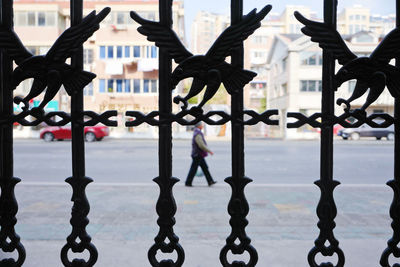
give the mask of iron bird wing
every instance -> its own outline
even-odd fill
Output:
[[[0,28],[0,49],[5,49],[10,58],[14,60],[16,64],[20,65],[23,61],[33,56],[24,46],[20,40],[15,32],[11,30],[3,28]]]
[[[138,29],[139,32],[144,35],[147,36],[147,40],[154,42],[157,47],[166,49],[169,55],[174,59],[177,64],[179,64],[184,60],[194,55],[188,51],[184,46],[174,31],[168,27],[163,25],[158,22],[150,21],[142,18],[135,12],[131,10],[130,15],[132,19],[141,25]]]
[[[339,33],[327,24],[319,22],[312,21],[307,19],[298,12],[296,11],[294,14],[297,20],[306,26],[300,30],[306,35],[311,37],[311,41],[318,43],[321,48],[329,50],[333,52],[334,56],[338,60],[341,65],[344,65],[358,57],[353,53],[350,50],[347,46]]]
[[[398,27],[391,31],[381,42],[371,55],[370,58],[380,62],[382,63],[389,64],[390,60],[392,59],[400,56],[400,28]]]
[[[60,37],[56,41],[46,55],[46,59],[50,61],[63,62],[74,54],[90,36],[92,36],[95,31],[99,29],[99,25],[102,20],[110,13],[111,9],[107,7],[100,12],[96,15],[95,11],[92,12],[83,19],[80,23],[76,25],[71,27],[62,33]]]
[[[217,39],[209,50],[206,55],[209,61],[221,62],[222,61],[231,54],[232,51],[240,46],[244,40],[248,38],[251,34],[261,26],[261,20],[263,20],[267,14],[271,11],[272,7],[271,5],[266,5],[258,14],[255,9],[253,10],[245,16],[243,18],[240,22],[227,28]]]

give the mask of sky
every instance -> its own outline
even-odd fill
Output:
[[[203,10],[223,14],[230,14],[230,0],[184,0],[185,10],[185,16],[186,38],[190,43],[190,31],[192,22],[197,12]],[[323,9],[323,0],[265,0],[267,1],[259,0],[243,0],[244,6],[244,14],[255,8],[259,9],[270,3],[273,7],[271,12],[276,13],[281,13],[286,5],[298,5],[309,6],[311,10],[317,12],[321,18],[322,17]],[[372,10],[370,14],[378,14],[383,15],[394,14],[395,12],[396,0],[339,0],[338,10],[340,11],[345,7],[356,5],[361,5],[365,7],[368,7]]]

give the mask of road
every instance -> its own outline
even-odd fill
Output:
[[[246,174],[254,179],[254,183],[246,188],[246,196],[250,209],[246,231],[259,253],[259,266],[287,267],[307,266],[307,254],[319,232],[315,211],[320,197],[320,190],[312,184],[319,176],[319,141],[287,141],[247,140],[246,145]],[[99,251],[99,260],[97,266],[131,266],[133,258],[138,266],[150,266],[146,257],[147,251],[153,244],[158,231],[156,207],[159,191],[157,186],[151,181],[157,174],[157,141],[106,139],[102,142],[86,143],[87,175],[96,181],[86,190],[91,207],[87,229]],[[394,192],[384,183],[390,179],[393,171],[393,142],[368,140],[356,142],[337,140],[335,144],[335,177],[347,186],[340,186],[334,191],[337,208],[335,235],[346,256],[346,266],[356,266],[373,267],[378,266],[379,258],[392,234],[389,211]],[[63,180],[71,174],[71,141],[45,143],[40,140],[15,140],[15,175],[24,181],[16,187],[16,196],[19,204],[18,221],[16,230],[27,250],[26,266],[38,266],[49,267],[60,266],[59,253],[70,233],[71,189]],[[215,187],[208,188],[203,177],[195,178],[194,187],[185,187],[182,182],[174,187],[174,195],[177,206],[175,232],[186,252],[185,266],[203,267],[208,266],[218,266],[219,251],[225,244],[225,238],[230,234],[229,217],[227,206],[232,192],[222,179],[230,175],[230,142],[208,142],[216,155],[207,158],[212,173],[219,182]],[[190,140],[175,140],[174,145],[174,176],[184,180],[190,164]],[[235,256],[235,259],[247,259],[247,256]],[[319,257],[323,261],[330,260]]]
[[[319,141],[294,141],[248,140],[246,144],[246,175],[254,180],[254,184],[311,184],[319,178]],[[101,183],[153,183],[152,179],[158,175],[157,140],[138,140],[128,139],[122,140],[106,139],[100,142],[86,143],[86,175]],[[393,177],[393,142],[369,140],[359,141],[350,141],[336,140],[334,151],[334,178],[345,184],[384,184]],[[14,144],[15,176],[20,178],[25,182],[62,182],[71,175],[71,141],[63,141],[47,143],[40,140],[24,139],[17,139]],[[210,141],[209,146],[216,154],[207,158],[211,173],[217,181],[221,182],[231,174],[231,152],[230,141]],[[191,161],[190,156],[191,140],[175,140],[173,144],[173,175],[181,180],[185,180]],[[196,178],[194,184],[205,182],[204,177]]]

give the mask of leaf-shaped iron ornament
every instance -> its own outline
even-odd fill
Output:
[[[386,85],[393,98],[400,97],[400,68],[394,66],[390,64],[391,59],[400,56],[400,28],[396,28],[389,33],[369,57],[357,57],[347,46],[339,33],[326,23],[312,21],[307,19],[298,12],[295,12],[295,16],[299,22],[306,26],[301,29],[304,34],[311,37],[311,41],[318,43],[321,48],[331,51],[334,56],[342,66],[335,76],[336,86],[340,87],[343,83],[352,79],[356,79],[357,81],[354,91],[350,98],[346,100],[341,98],[336,101],[338,105],[346,104],[345,112],[350,112],[351,106],[351,102],[359,98],[363,95],[370,89],[367,99],[363,106],[354,111],[365,115],[366,108],[376,101],[383,91]]]
[[[31,110],[32,113],[43,113],[43,109],[49,101],[53,99],[63,84],[70,97],[74,92],[81,90],[95,78],[95,74],[77,69],[72,66],[65,63],[66,59],[71,57],[93,33],[99,29],[99,23],[109,14],[111,9],[107,7],[97,14],[94,11],[84,18],[80,24],[71,27],[64,31],[56,41],[46,55],[34,56],[26,49],[17,35],[13,30],[5,29],[0,29],[0,48],[5,50],[12,60],[18,65],[12,73],[12,82],[11,86],[14,90],[22,81],[30,78],[34,79],[30,92],[24,98],[20,97],[15,97],[13,101],[17,104],[24,103],[23,112],[29,111],[29,101],[36,97],[46,90],[44,97],[39,106]]]
[[[201,111],[204,104],[214,96],[222,82],[229,94],[238,92],[257,75],[256,73],[237,67],[225,62],[225,58],[230,56],[231,52],[236,49],[257,29],[261,26],[261,22],[272,9],[272,5],[267,5],[259,12],[255,9],[242,18],[241,22],[227,28],[218,38],[206,54],[207,55],[194,55],[186,49],[174,31],[158,22],[151,21],[143,19],[135,12],[131,12],[131,18],[141,25],[137,30],[142,34],[146,36],[149,41],[153,41],[160,48],[164,48],[167,52],[175,61],[178,65],[172,73],[172,85],[174,89],[180,81],[193,76],[193,82],[188,94],[184,97],[178,96],[173,99],[175,104],[183,103],[182,109],[186,110],[188,106],[188,100],[197,95],[207,86],[204,96],[200,104],[194,108]]]

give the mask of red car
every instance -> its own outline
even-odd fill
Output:
[[[71,139],[71,126],[67,125],[67,126],[58,127],[58,126],[51,127],[47,127],[43,128],[40,132],[40,138],[47,142],[50,142],[56,139],[59,140],[67,139]],[[104,137],[109,135],[109,131],[108,127],[104,126],[89,126],[84,128],[85,138],[86,141],[90,142],[99,141],[103,139]]]

